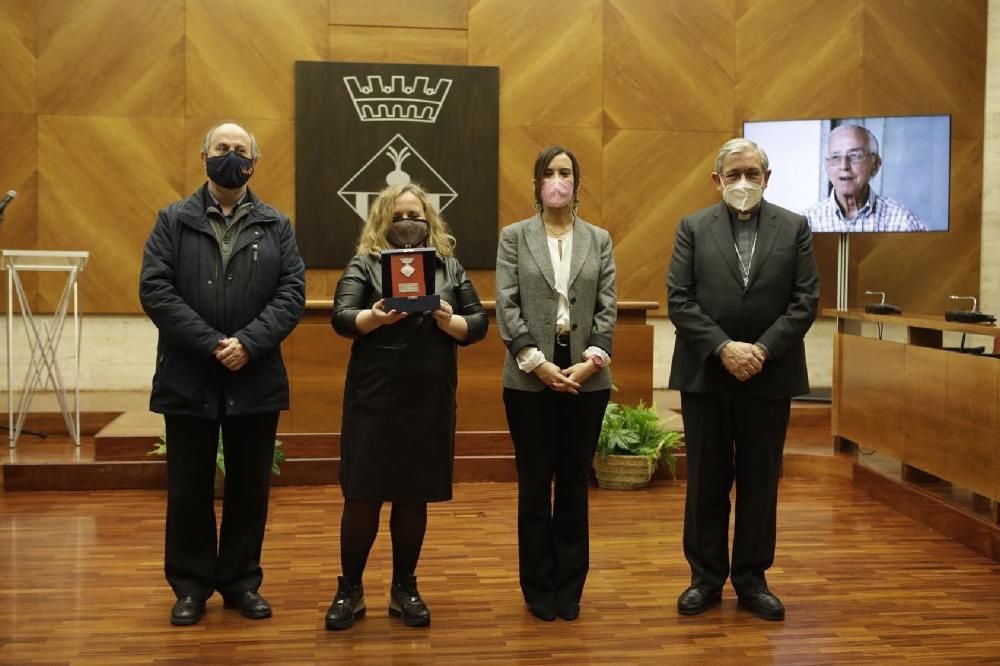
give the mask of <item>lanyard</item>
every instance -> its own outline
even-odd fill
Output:
[[[745,290],[748,286],[750,269],[755,251],[756,244],[759,232],[759,225],[754,234],[750,254],[746,263],[744,263],[738,244],[734,238],[734,248],[737,254],[738,259],[743,279]]]

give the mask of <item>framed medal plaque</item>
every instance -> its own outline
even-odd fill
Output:
[[[436,252],[434,248],[407,248],[381,252],[383,308],[386,312],[393,310],[401,312],[423,312],[435,310],[440,307],[440,296],[435,293]]]

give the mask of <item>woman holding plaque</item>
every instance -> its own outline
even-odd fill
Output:
[[[505,412],[514,446],[518,473],[518,529],[520,586],[531,614],[549,622],[557,616],[569,621],[576,620],[589,565],[588,492],[590,469],[611,387],[610,357],[616,320],[616,287],[612,243],[608,232],[577,217],[580,169],[573,153],[557,145],[541,151],[534,165],[535,215],[501,230],[496,267],[496,310],[500,335],[508,350],[503,371]]]
[[[488,321],[476,292],[453,253],[455,241],[423,189],[412,184],[390,186],[377,196],[359,239],[356,255],[350,261],[336,287],[332,324],[337,333],[353,340],[344,393],[340,479],[345,500],[341,524],[341,575],[336,595],[325,617],[326,629],[346,629],[366,611],[362,578],[369,553],[377,534],[382,502],[392,502],[390,525],[394,569],[388,611],[409,626],[429,625],[430,614],[417,589],[415,573],[426,527],[427,503],[451,500],[456,410],[457,345],[468,345],[485,337]],[[441,298],[433,311],[406,312],[385,306],[393,288],[383,282],[383,264],[396,248],[433,248],[425,274],[420,259],[399,265],[400,275],[390,275],[393,286],[413,284],[414,274],[427,275],[426,289]]]

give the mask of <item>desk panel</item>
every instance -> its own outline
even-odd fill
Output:
[[[835,386],[837,408],[834,423],[834,434],[893,457],[900,458],[904,453],[903,434],[904,412],[903,398],[905,349],[903,344],[876,340],[837,333],[839,356],[836,362],[839,366],[839,385]]]

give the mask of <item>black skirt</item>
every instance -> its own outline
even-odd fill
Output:
[[[453,340],[438,328],[430,315],[413,314],[395,324],[380,328],[354,343],[345,386],[341,454],[340,480],[344,497],[369,501],[445,501],[452,499],[452,487],[456,409],[455,392],[457,384],[456,346]]]

